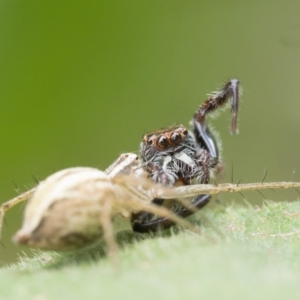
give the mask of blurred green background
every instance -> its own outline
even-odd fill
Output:
[[[58,169],[74,166],[94,166],[103,170],[122,152],[137,151],[142,133],[177,123],[188,124],[196,108],[206,98],[206,94],[218,88],[225,80],[236,77],[240,79],[244,90],[239,117],[240,135],[230,136],[230,111],[223,112],[213,123],[223,140],[223,157],[227,165],[226,181],[231,181],[232,165],[234,181],[255,182],[262,180],[264,172],[268,170],[267,181],[300,180],[299,169],[300,63],[300,1],[210,1],[172,0],[156,1],[20,1],[0,1],[0,117],[1,127],[0,191],[1,203],[17,195],[14,183],[23,191],[35,184],[33,178],[43,179]],[[11,262],[26,248],[16,247],[11,241],[11,237],[20,226],[22,218],[22,204],[7,213],[3,244],[0,253],[0,264]],[[276,200],[294,200],[297,196],[296,191],[266,191],[265,197]],[[260,194],[251,192],[246,194],[248,201],[258,203],[264,199]],[[226,200],[242,201],[240,194],[221,196]]]

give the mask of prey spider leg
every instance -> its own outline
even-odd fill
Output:
[[[215,185],[209,184],[198,184],[187,186],[175,187],[172,189],[161,191],[157,190],[156,197],[161,197],[165,199],[182,198],[194,196],[200,193],[206,193],[212,195],[217,194],[221,192],[238,192],[255,190],[256,191],[262,189],[288,189],[292,188],[296,190],[296,188],[300,187],[300,182],[265,182],[263,183],[260,182],[256,183],[234,184],[228,183]]]
[[[0,242],[2,239],[3,224],[5,219],[5,214],[9,209],[13,207],[17,204],[24,201],[28,200],[34,193],[36,189],[37,188],[33,188],[21,194],[6,202],[1,205],[0,210]]]
[[[104,201],[103,204],[103,209],[100,214],[99,217],[100,223],[102,227],[103,231],[103,237],[106,243],[108,250],[107,252],[110,257],[115,265],[117,264],[117,258],[118,246],[116,241],[114,237],[114,232],[113,225],[111,221],[112,211],[112,203],[108,201]]]
[[[153,232],[161,229],[165,229],[170,227],[177,223],[176,223],[167,216],[163,218],[157,216],[152,219],[147,219],[147,223],[146,227],[145,224],[140,222],[140,217],[141,213],[145,214],[145,211],[140,211],[131,215],[131,221],[132,229],[137,232],[144,233],[151,231]],[[192,201],[185,201],[188,199],[178,199],[178,207],[175,212],[173,207],[173,213],[174,213],[181,218],[185,218],[191,215],[199,210],[207,204],[210,200],[211,197],[208,193],[203,195],[199,195],[193,198]],[[162,198],[155,198],[153,202],[154,204],[158,204],[158,200],[164,201],[162,196]],[[146,216],[155,216],[152,214],[148,211]],[[158,207],[163,207],[162,205]],[[164,198],[167,199],[169,198]]]

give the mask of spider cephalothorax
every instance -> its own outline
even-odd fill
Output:
[[[211,178],[220,168],[221,164],[219,156],[219,148],[206,123],[206,115],[227,103],[231,99],[231,108],[233,114],[231,132],[236,134],[237,128],[237,111],[238,113],[239,84],[238,80],[234,79],[226,83],[221,90],[212,94],[198,109],[195,113],[192,122],[192,129],[188,130],[184,125],[175,126],[145,134],[140,145],[140,157],[145,169],[154,182],[172,186],[183,185],[189,185],[197,183],[207,184]],[[201,208],[207,204],[210,199],[210,195],[200,195],[189,200],[187,206],[183,206],[181,202],[159,199],[154,199],[154,203],[168,207],[181,217],[186,217],[192,214],[196,210]],[[160,228],[168,228],[174,224],[167,219],[162,219],[148,213],[141,212],[132,216],[132,225],[134,230],[142,232],[154,231]]]
[[[145,164],[145,168],[149,172],[150,176],[154,181],[167,185],[174,185],[180,182],[185,185],[191,184],[192,180],[196,178],[198,183],[207,183],[209,178],[209,171],[214,168],[217,162],[216,158],[211,156],[207,150],[200,147],[195,138],[194,134],[182,125],[174,126],[144,135],[140,150],[142,160]]]

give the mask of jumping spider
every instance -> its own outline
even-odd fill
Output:
[[[218,146],[206,123],[206,115],[223,106],[231,99],[232,120],[231,131],[234,135],[237,131],[237,117],[239,102],[239,81],[236,79],[232,79],[223,86],[221,90],[212,94],[198,109],[195,113],[192,122],[192,130],[188,130],[185,126],[181,125],[175,126],[145,134],[140,145],[140,158],[143,164],[144,168],[149,174],[153,181],[164,185],[173,186],[197,184],[207,184],[212,177],[222,169],[222,163],[220,162]],[[175,223],[165,218],[159,218],[149,213],[144,212],[140,212],[131,216],[133,230],[140,232],[157,231],[159,228],[164,229],[168,228]],[[189,200],[189,208],[176,201],[164,201],[164,199],[154,199],[153,202],[158,205],[166,206],[180,217],[186,217],[205,206],[210,201],[211,196],[207,194],[202,194]]]

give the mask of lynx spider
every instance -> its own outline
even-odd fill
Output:
[[[123,154],[104,172],[94,168],[82,167],[65,169],[55,173],[44,180],[36,187],[2,204],[0,210],[0,241],[5,212],[17,204],[30,198],[25,210],[23,226],[14,237],[15,242],[33,247],[50,250],[68,250],[74,248],[79,248],[93,242],[103,236],[107,245],[109,255],[117,252],[117,245],[114,239],[112,220],[113,216],[120,215],[128,218],[132,212],[144,210],[160,216],[169,218],[174,222],[195,231],[194,227],[190,223],[171,213],[165,207],[157,207],[151,203],[157,192],[165,187],[155,186],[147,177],[145,172],[142,168],[137,155],[132,153]]]

